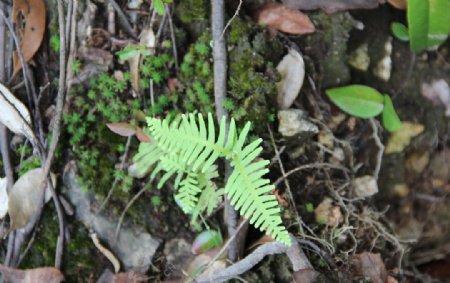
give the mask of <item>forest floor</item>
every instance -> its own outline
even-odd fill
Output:
[[[7,25],[0,24],[0,45],[2,94],[7,90],[30,111],[30,124],[16,131],[10,127],[16,123],[0,119],[11,131],[0,126],[1,161],[0,190],[9,191],[3,210],[0,272],[6,282],[60,282],[63,274],[66,282],[201,282],[228,269],[231,282],[450,282],[450,153],[448,149],[450,129],[450,43],[448,39],[435,50],[412,53],[408,43],[398,40],[391,32],[392,22],[406,22],[406,12],[386,3],[363,9],[345,6],[330,14],[335,7],[327,1],[309,1],[325,3],[323,8],[299,12],[287,7],[295,0],[269,4],[264,1],[226,1],[223,37],[226,41],[227,65],[227,92],[223,107],[240,129],[252,121],[248,140],[263,139],[260,157],[269,161],[267,177],[275,187],[272,191],[281,209],[281,219],[292,237],[296,250],[282,248],[269,236],[256,229],[243,218],[238,219],[238,233],[232,237],[237,244],[238,263],[230,262],[223,251],[230,244],[228,202],[199,198],[206,210],[196,216],[183,213],[182,205],[175,197],[176,178],[169,179],[159,190],[157,186],[163,175],[152,178],[149,170],[138,169],[136,155],[149,138],[145,117],[172,118],[184,113],[216,114],[218,101],[214,98],[214,64],[211,3],[205,0],[153,1],[66,1],[64,12],[56,7],[63,2],[34,0],[29,13],[15,0],[0,7],[10,23],[14,22],[26,66],[13,53],[14,39]],[[396,132],[387,131],[382,117],[363,119],[345,113],[326,95],[330,89],[351,85],[368,86],[390,97],[403,126]],[[45,176],[52,171],[56,198],[42,206],[45,188],[42,184],[42,174],[32,170],[43,167]],[[229,269],[265,250],[271,250],[240,273]],[[226,164],[219,163],[214,189],[225,187]],[[4,103],[0,115],[9,116]],[[25,275],[38,281],[26,281]]]

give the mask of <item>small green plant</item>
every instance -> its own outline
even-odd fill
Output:
[[[172,121],[168,118],[163,119],[147,118],[147,125],[146,134],[151,137],[152,143],[141,143],[138,154],[134,158],[139,171],[146,172],[154,165],[151,176],[154,179],[159,172],[164,172],[160,178],[157,187],[161,188],[168,179],[175,175],[174,186],[177,192],[175,198],[185,213],[200,213],[205,207],[199,207],[211,202],[215,206],[221,194],[226,194],[233,206],[256,227],[270,235],[276,240],[289,245],[291,241],[288,232],[282,224],[278,202],[273,194],[267,194],[275,188],[267,179],[262,177],[269,171],[266,167],[269,162],[265,160],[254,161],[262,150],[261,144],[262,140],[258,139],[247,145],[245,144],[251,123],[247,123],[238,135],[234,119],[231,120],[227,138],[225,134],[226,128],[225,119],[222,119],[217,138],[215,131],[214,119],[209,112],[207,125],[201,114],[196,115],[192,114],[179,116]],[[223,190],[217,190],[212,179],[219,176],[218,169],[214,164],[219,157],[230,160],[233,171],[229,177]]]
[[[59,52],[60,48],[60,38],[58,34],[54,34],[52,35],[51,35],[49,43],[50,45],[50,49],[54,52],[56,53]]]
[[[450,31],[450,0],[407,0],[407,17],[408,27],[400,23],[395,22],[391,25],[391,29],[394,35],[400,40],[405,41],[409,40],[410,44],[411,50],[417,53],[423,50],[436,48],[446,40]]]
[[[400,119],[396,113],[389,95],[383,95],[376,90],[370,87],[362,85],[351,85],[349,86],[328,89],[326,92],[329,98],[343,111],[353,116],[360,118],[372,118],[381,114],[384,127],[389,131],[392,132],[399,130],[402,126]]]
[[[167,3],[171,3],[174,1],[172,0],[153,0],[154,7],[157,12],[159,15],[163,15],[165,13],[165,9],[164,4]]]

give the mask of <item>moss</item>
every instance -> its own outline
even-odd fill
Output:
[[[265,123],[276,113],[275,104],[277,92],[276,83],[279,78],[273,64],[279,61],[284,50],[282,44],[277,40],[271,40],[264,30],[236,18],[231,25],[229,33],[229,63],[228,96],[224,106],[241,127],[246,121],[253,121],[255,125],[265,127]],[[184,88],[171,94],[171,100],[183,110],[188,112],[197,111],[205,113],[214,111],[212,59],[212,51],[210,47],[211,38],[209,29],[196,42],[191,45],[181,64],[179,78]]]
[[[69,227],[70,233],[70,240],[65,243],[62,263],[64,263],[63,270],[67,282],[85,282],[90,275],[100,272],[97,268],[97,263],[93,255],[96,250],[90,238],[86,229],[76,223],[75,226]],[[40,223],[37,229],[35,240],[23,262],[20,268],[33,268],[45,266],[53,266],[56,247],[57,238],[59,234],[59,230],[56,212],[51,202],[44,210]]]

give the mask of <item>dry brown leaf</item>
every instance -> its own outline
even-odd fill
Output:
[[[356,273],[366,278],[370,278],[371,282],[376,283],[382,283],[386,282],[387,272],[383,261],[380,254],[371,253],[367,252],[363,252],[363,253],[355,255],[353,261],[355,268]]]
[[[283,3],[290,7],[295,9],[308,10],[321,9],[328,13],[331,13],[353,9],[371,9],[375,8],[380,4],[385,3],[385,0],[313,0],[315,1],[307,0],[282,0]]]
[[[13,10],[12,21],[15,23],[19,30],[20,46],[24,59],[25,63],[28,63],[33,57],[39,48],[42,42],[46,25],[46,9],[44,0],[13,0]],[[22,66],[17,52],[14,52],[13,57],[14,66],[13,77],[21,70]]]
[[[308,16],[297,10],[289,8],[283,5],[275,3],[267,3],[262,5],[257,9],[256,14],[256,21],[260,24],[265,24],[271,28],[279,31],[297,35],[301,35],[311,33],[315,31],[314,25],[311,21]]]
[[[33,269],[29,269],[23,270],[11,268],[5,266],[0,263],[0,271],[3,275],[3,282],[12,283],[38,283],[42,282],[51,283],[58,283],[64,281],[64,277],[62,273],[58,269],[51,267],[45,267]]]
[[[119,122],[117,123],[108,123],[106,124],[109,129],[113,132],[121,136],[128,137],[135,135],[137,130],[137,127],[125,122]]]
[[[136,128],[136,136],[140,142],[149,143],[151,142],[151,138],[146,134],[145,133],[141,128]]]
[[[407,6],[407,0],[387,0],[387,2],[397,9],[406,10]]]

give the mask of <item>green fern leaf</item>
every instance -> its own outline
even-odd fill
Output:
[[[225,119],[221,121],[217,139],[215,135],[214,119],[210,113],[206,124],[201,114],[188,114],[171,122],[168,118],[162,120],[155,118],[147,118],[148,128],[148,134],[152,137],[154,146],[146,145],[140,149],[135,159],[139,162],[138,166],[143,166],[147,168],[160,161],[152,173],[152,178],[161,171],[165,172],[161,178],[158,187],[162,186],[166,180],[176,174],[175,187],[179,187],[177,199],[186,213],[192,213],[195,218],[206,208],[204,201],[207,195],[200,194],[201,203],[198,199],[198,194],[207,190],[210,196],[216,195],[222,190],[212,190],[211,179],[217,176],[217,169],[214,164],[218,158],[222,157],[230,160],[234,169],[227,181],[224,191],[233,206],[256,227],[270,235],[277,241],[290,245],[291,241],[289,234],[282,223],[279,206],[275,196],[269,193],[275,188],[264,176],[269,170],[265,167],[270,163],[266,160],[254,161],[262,150],[261,144],[262,140],[258,139],[249,144],[244,146],[252,123],[247,123],[243,130],[238,134],[235,121],[231,119],[227,135]],[[208,210],[212,210],[211,205]]]

